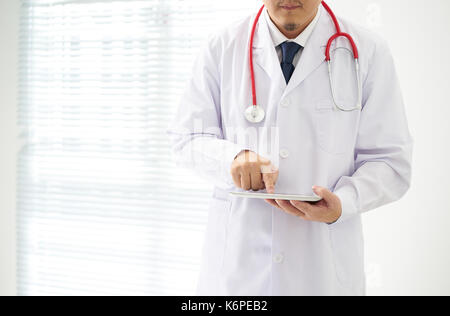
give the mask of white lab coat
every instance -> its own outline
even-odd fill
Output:
[[[373,33],[340,19],[342,29],[352,35],[359,48],[363,94],[362,98],[363,110],[350,112],[334,111],[326,63],[324,59],[325,45],[335,29],[327,12],[321,9],[321,16],[305,48],[290,82],[286,85],[266,22],[260,18],[253,47],[258,104],[266,110],[266,119],[258,127],[257,142],[247,142],[234,135],[238,129],[256,126],[246,121],[243,113],[252,102],[251,93],[248,50],[250,32],[255,16],[248,17],[212,36],[195,63],[192,76],[169,131],[172,136],[175,154],[180,165],[189,167],[212,180],[215,187],[209,210],[209,219],[205,239],[203,261],[198,286],[198,295],[365,295],[363,240],[361,214],[401,198],[409,189],[411,174],[412,138],[409,132],[400,88],[391,55],[385,42]],[[235,156],[245,148],[262,154],[262,148],[268,141],[276,147],[267,157],[277,162],[280,172],[276,190],[280,193],[312,194],[312,185],[327,187],[342,200],[343,216],[334,224],[308,222],[283,212],[260,200],[231,197],[227,192],[235,190],[230,174],[230,168]],[[352,61],[340,48],[350,48],[346,40],[340,38],[333,46],[335,83],[340,104],[353,108],[357,96]],[[277,131],[278,138],[268,137],[266,131]]]

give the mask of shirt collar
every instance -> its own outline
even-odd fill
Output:
[[[305,30],[294,39],[288,39],[278,28],[273,22],[270,17],[266,8],[264,12],[265,19],[269,27],[270,33],[275,47],[279,46],[282,43],[286,41],[292,41],[304,47],[305,47],[307,42],[311,35],[319,19],[321,10],[319,9],[313,21],[309,24]]]

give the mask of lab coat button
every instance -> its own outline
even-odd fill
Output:
[[[274,256],[274,262],[280,264],[283,262],[284,258],[285,257],[281,254],[278,254]]]
[[[283,150],[280,150],[280,157],[284,159],[288,158],[289,156],[289,151],[285,149],[281,149]]]

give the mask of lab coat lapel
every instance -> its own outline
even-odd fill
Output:
[[[332,21],[326,13],[321,10],[319,20],[304,49],[303,50],[301,57],[285,91],[284,96],[291,92],[299,85],[315,70],[325,61],[325,54],[326,44],[329,38],[334,34],[335,30]],[[334,41],[332,48],[336,45]]]
[[[266,22],[263,16],[261,16],[257,28],[253,44],[253,56],[255,71],[256,74],[256,67],[260,67],[264,70],[271,82],[272,89],[276,85],[281,91],[284,91],[286,87],[286,83],[282,72],[278,56]],[[258,84],[258,80],[256,80],[256,84]]]

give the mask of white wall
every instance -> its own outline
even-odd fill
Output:
[[[15,282],[15,191],[16,184],[15,173],[16,150],[17,146],[16,137],[17,133],[16,124],[17,84],[17,50],[19,0],[0,0],[0,295],[15,295],[16,291]]]

